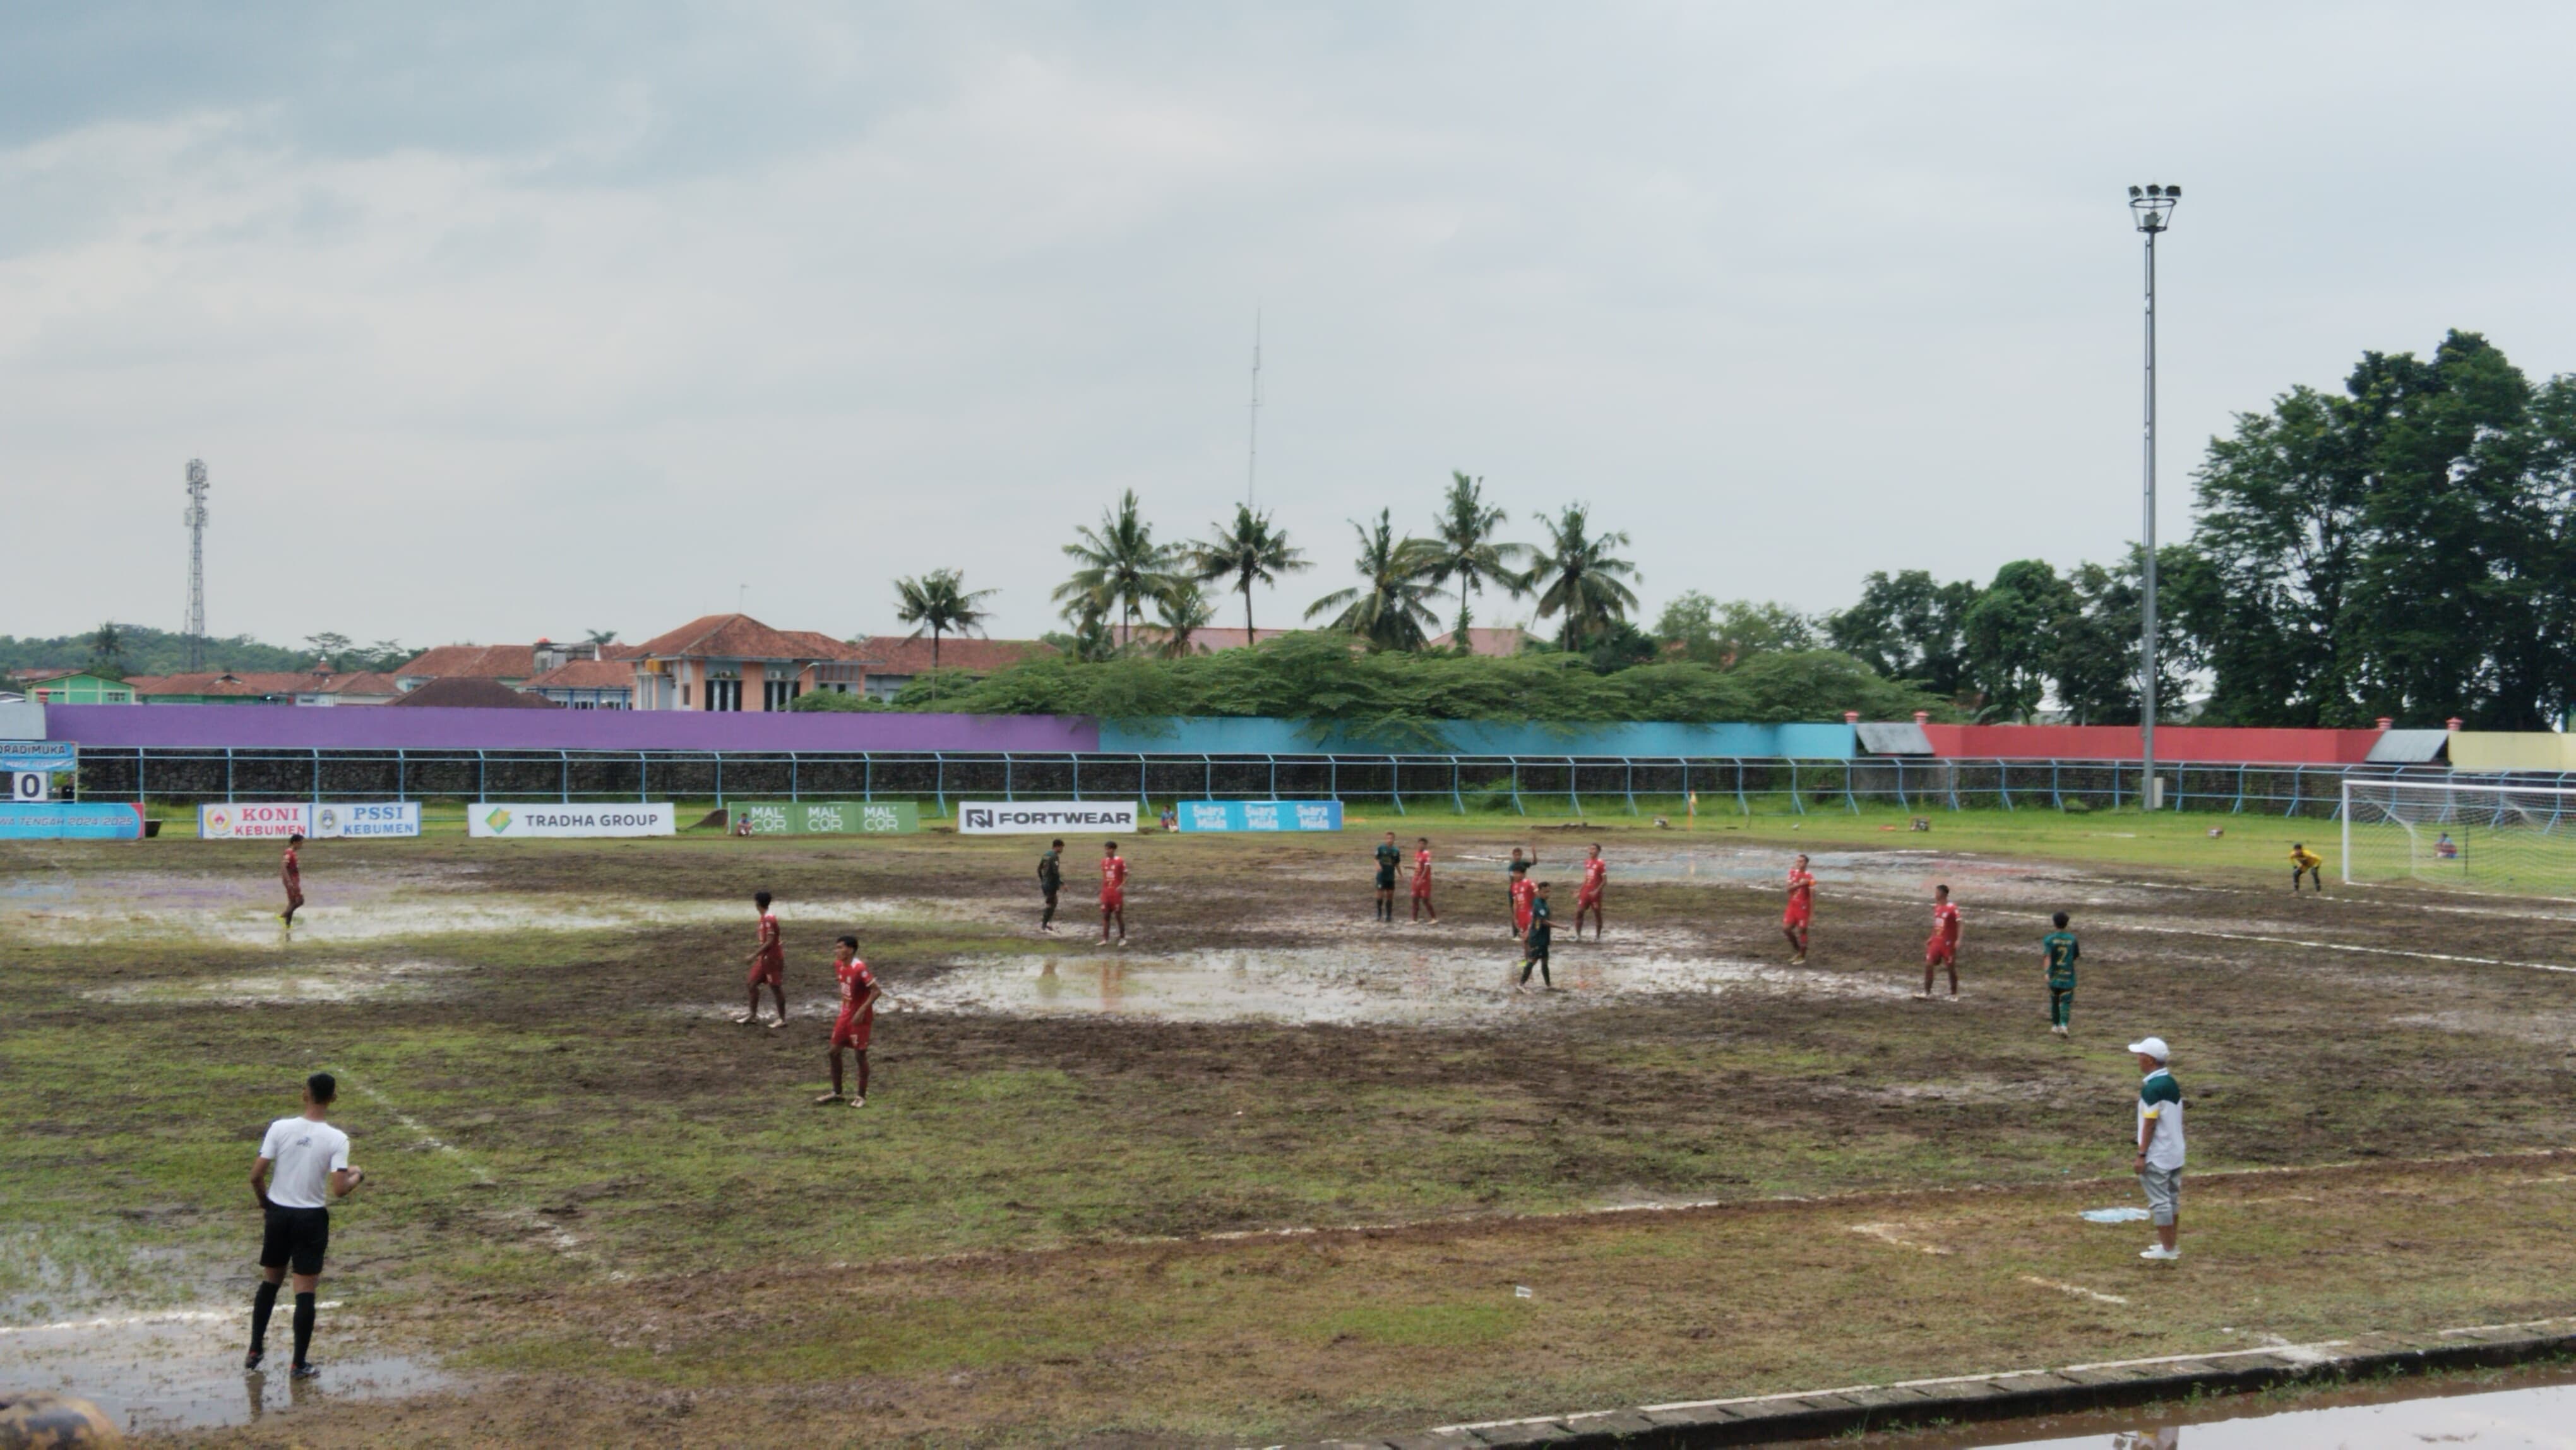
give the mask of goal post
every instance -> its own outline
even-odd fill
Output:
[[[2413,882],[2509,893],[2576,897],[2576,787],[2345,777],[2341,789],[2342,878],[2346,883]]]

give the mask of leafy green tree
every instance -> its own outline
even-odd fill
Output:
[[[123,678],[125,635],[113,621],[104,621],[88,638],[89,652],[87,666],[90,672],[103,678]]]
[[[1214,606],[1195,581],[1181,580],[1155,597],[1159,636],[1157,652],[1168,658],[1185,657],[1195,652],[1194,634],[1210,624],[1214,614]]]
[[[1384,510],[1373,528],[1352,521],[1362,551],[1353,563],[1364,584],[1336,591],[1314,602],[1304,613],[1308,620],[1338,611],[1326,628],[1364,639],[1376,650],[1421,650],[1436,619],[1426,602],[1431,593],[1432,554],[1422,540],[1396,538],[1391,527],[1391,510]]]
[[[1587,504],[1569,504],[1553,519],[1540,520],[1548,540],[1533,550],[1528,586],[1537,593],[1536,615],[1560,618],[1559,643],[1571,651],[1625,618],[1638,601],[1630,583],[1641,579],[1632,563],[1609,552],[1630,545],[1629,536],[1620,530],[1593,534]]]
[[[1239,505],[1232,526],[1213,526],[1211,537],[1190,550],[1190,561],[1200,583],[1231,579],[1233,589],[1243,595],[1247,645],[1257,641],[1251,591],[1255,583],[1275,584],[1282,575],[1311,567],[1301,551],[1292,546],[1285,531],[1274,526],[1268,513],[1257,513],[1247,505]]]
[[[615,629],[590,629],[585,632],[586,641],[595,646],[604,647],[614,642],[619,632]]]
[[[988,613],[979,606],[997,590],[965,591],[960,570],[939,568],[919,577],[898,579],[895,583],[898,599],[895,614],[898,622],[915,625],[911,639],[929,633],[933,645],[931,671],[934,681],[940,668],[941,639],[945,633],[980,634]]]
[[[1982,717],[2014,722],[2027,721],[2045,697],[2057,659],[2057,625],[2077,608],[2072,592],[2049,564],[2036,559],[2004,564],[1993,582],[1967,611],[1964,629],[1971,678],[1986,700]]]
[[[1981,592],[1973,582],[1938,583],[1927,570],[1906,570],[1892,576],[1881,571],[1867,574],[1860,599],[1848,608],[1825,619],[1826,642],[1887,678],[1911,681],[1944,698],[1956,699],[1968,688],[1963,630],[1967,611]]]
[[[1527,579],[1511,565],[1529,552],[1526,545],[1498,540],[1496,536],[1509,515],[1501,508],[1487,505],[1481,493],[1481,480],[1455,470],[1431,539],[1424,541],[1431,564],[1430,582],[1439,587],[1457,581],[1459,605],[1452,637],[1457,649],[1466,650],[1471,619],[1469,595],[1492,583],[1516,598],[1527,591]]]
[[[1080,527],[1076,542],[1063,546],[1063,552],[1082,566],[1053,593],[1069,619],[1077,619],[1087,605],[1104,618],[1115,612],[1131,634],[1138,614],[1171,585],[1183,551],[1155,541],[1151,525],[1142,519],[1137,497],[1133,489],[1125,491],[1115,510],[1105,510],[1099,528]]]
[[[322,632],[307,637],[305,644],[310,651],[314,662],[327,661],[344,670],[348,667],[348,662],[355,645],[349,637],[335,632]]]

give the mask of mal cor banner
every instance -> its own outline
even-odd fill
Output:
[[[965,834],[1044,834],[1061,831],[1136,833],[1141,813],[1137,801],[1061,801],[961,802],[957,808],[958,830]]]
[[[1343,827],[1343,804],[1337,800],[1315,801],[1189,801],[1178,803],[1178,828],[1186,832],[1340,831]]]
[[[0,839],[141,839],[144,834],[144,815],[141,806],[128,803],[45,802],[41,803],[0,802]]]
[[[740,830],[749,835],[916,833],[920,828],[918,804],[909,800],[882,802],[772,802],[738,803],[732,806]]]
[[[676,805],[671,802],[614,804],[539,804],[478,802],[467,808],[469,836],[481,838],[576,838],[670,836],[676,833]]]

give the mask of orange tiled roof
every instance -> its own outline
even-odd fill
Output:
[[[451,645],[430,648],[392,672],[402,678],[454,678],[523,679],[536,673],[533,645]]]
[[[1054,647],[1041,641],[976,639],[947,636],[939,642],[939,664],[942,669],[996,670],[1035,656],[1054,653]],[[850,657],[863,661],[868,673],[895,676],[918,674],[931,669],[932,640],[927,637],[874,636],[852,650]]]
[[[817,631],[780,631],[739,613],[704,616],[637,646],[639,657],[674,658],[723,658],[757,660],[840,660],[860,657],[851,646]]]
[[[526,681],[522,688],[532,690],[549,688],[582,689],[631,688],[634,681],[634,664],[626,659],[571,660]]]

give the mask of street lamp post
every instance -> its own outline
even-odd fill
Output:
[[[2154,731],[2158,711],[2156,505],[2156,361],[2155,244],[2158,235],[2167,230],[2180,193],[2178,185],[2130,186],[2129,201],[2137,229],[2145,238],[2143,492],[2142,655],[2141,727],[2143,771],[2140,790],[2142,808],[2151,812],[2159,806],[2156,787]]]

